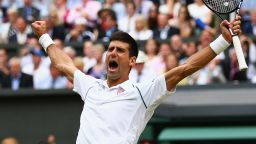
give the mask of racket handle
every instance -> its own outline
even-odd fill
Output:
[[[239,70],[242,71],[246,70],[248,67],[245,60],[241,45],[241,43],[238,36],[236,35],[235,35],[232,37],[235,50],[238,61],[239,66]]]

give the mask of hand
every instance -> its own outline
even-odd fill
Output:
[[[226,41],[227,40],[230,44],[232,41],[232,36],[229,30],[230,27],[233,32],[234,33],[238,35],[242,34],[241,33],[240,25],[241,23],[241,18],[242,17],[238,16],[230,23],[226,20],[224,20],[220,25],[220,29],[221,27],[222,34]]]
[[[47,33],[47,25],[45,21],[36,21],[32,23],[32,27],[35,34],[39,37],[42,37],[40,36],[44,34]]]

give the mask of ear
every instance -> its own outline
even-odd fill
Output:
[[[134,56],[130,58],[130,60],[129,64],[132,68],[136,63],[136,57]]]

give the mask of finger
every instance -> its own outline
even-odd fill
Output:
[[[234,29],[234,33],[238,35],[242,34],[241,33],[241,30],[240,29],[236,29],[235,31]]]
[[[226,20],[222,21],[222,23],[220,25],[221,28],[227,28],[231,26],[231,22],[230,24],[227,20]]]

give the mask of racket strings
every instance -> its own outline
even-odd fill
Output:
[[[214,11],[218,12],[219,13],[223,13],[223,14],[232,12],[233,11],[239,6],[240,0],[204,0],[204,3]]]

